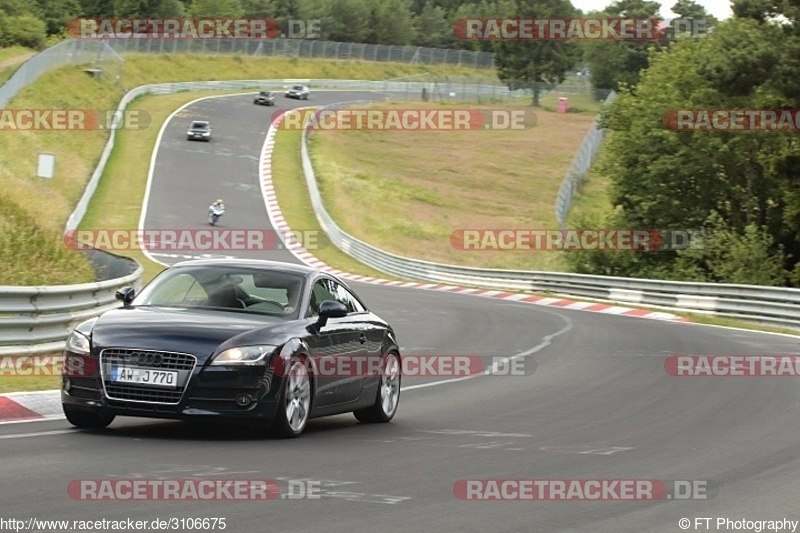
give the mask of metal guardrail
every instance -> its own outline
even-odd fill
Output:
[[[594,159],[601,146],[606,133],[604,129],[599,127],[599,116],[592,124],[572,162],[559,188],[555,206],[556,219],[561,227],[565,229],[567,216],[574,196],[589,170]],[[604,104],[609,104],[616,98],[617,93],[613,91],[605,99]]]
[[[745,285],[669,281],[580,274],[476,268],[450,265],[404,257],[381,250],[362,241],[343,231],[334,221],[324,207],[309,154],[307,141],[310,129],[306,128],[302,137],[301,152],[302,165],[314,212],[322,228],[337,247],[350,256],[377,270],[396,277],[428,282],[486,287],[503,290],[547,292],[563,295],[675,309],[762,322],[791,327],[800,327],[800,289]]]
[[[99,251],[91,251],[89,254],[100,281],[89,283],[58,286],[0,286],[0,355],[21,355],[35,353],[45,353],[63,349],[70,329],[82,321],[99,315],[106,311],[120,306],[115,300],[115,293],[118,288],[128,285],[140,288],[143,267],[134,260]],[[117,277],[122,271],[126,274]],[[107,279],[109,272],[113,277]]]

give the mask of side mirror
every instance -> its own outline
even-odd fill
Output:
[[[317,322],[313,325],[315,330],[318,332],[326,325],[329,318],[338,318],[345,317],[348,313],[347,309],[344,304],[337,301],[327,300],[321,303]]]
[[[115,294],[116,299],[123,302],[124,307],[129,307],[135,295],[135,288],[128,286],[119,289]]]

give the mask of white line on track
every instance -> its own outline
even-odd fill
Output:
[[[573,324],[572,320],[565,316],[552,313],[562,318],[567,322],[565,326],[556,332],[545,336],[539,344],[529,349],[515,355],[496,360],[493,366],[497,367],[500,360],[505,364],[511,361],[523,358],[534,354],[550,345],[553,339],[568,332],[573,328]],[[456,378],[428,383],[413,385],[406,387],[401,387],[401,391],[418,389],[450,383],[458,382],[486,375],[492,375],[494,369],[488,369],[482,372],[463,377]]]
[[[24,438],[53,435],[58,434],[72,433],[76,433],[76,429],[67,429],[63,430],[59,430],[31,433],[14,434],[10,435],[4,435],[0,436],[0,440],[5,440],[21,438]]]

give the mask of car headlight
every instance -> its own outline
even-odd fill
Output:
[[[258,364],[275,351],[276,345],[258,345],[256,346],[246,346],[230,348],[218,354],[211,363],[213,365],[245,365]]]
[[[90,342],[88,337],[77,331],[73,331],[67,341],[67,350],[73,353],[84,355],[90,354]]]

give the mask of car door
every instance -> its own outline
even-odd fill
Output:
[[[322,407],[346,401],[343,396],[344,392],[339,383],[348,378],[350,360],[360,344],[357,331],[349,317],[329,319],[323,328],[309,339],[309,347],[316,352],[311,354],[317,380],[316,405]],[[336,300],[336,285],[334,281],[328,278],[323,278],[316,281],[311,290],[310,303],[307,317],[317,317],[320,303],[327,300]]]
[[[338,396],[342,402],[350,402],[358,399],[369,380],[374,379],[373,375],[380,371],[380,345],[369,342],[370,328],[366,319],[370,314],[356,296],[340,283],[331,280],[331,290],[334,294],[335,300],[343,304],[348,309],[348,315],[340,320],[342,326],[346,325],[347,333],[346,352],[341,355],[345,360],[351,371],[342,375],[338,383]]]

